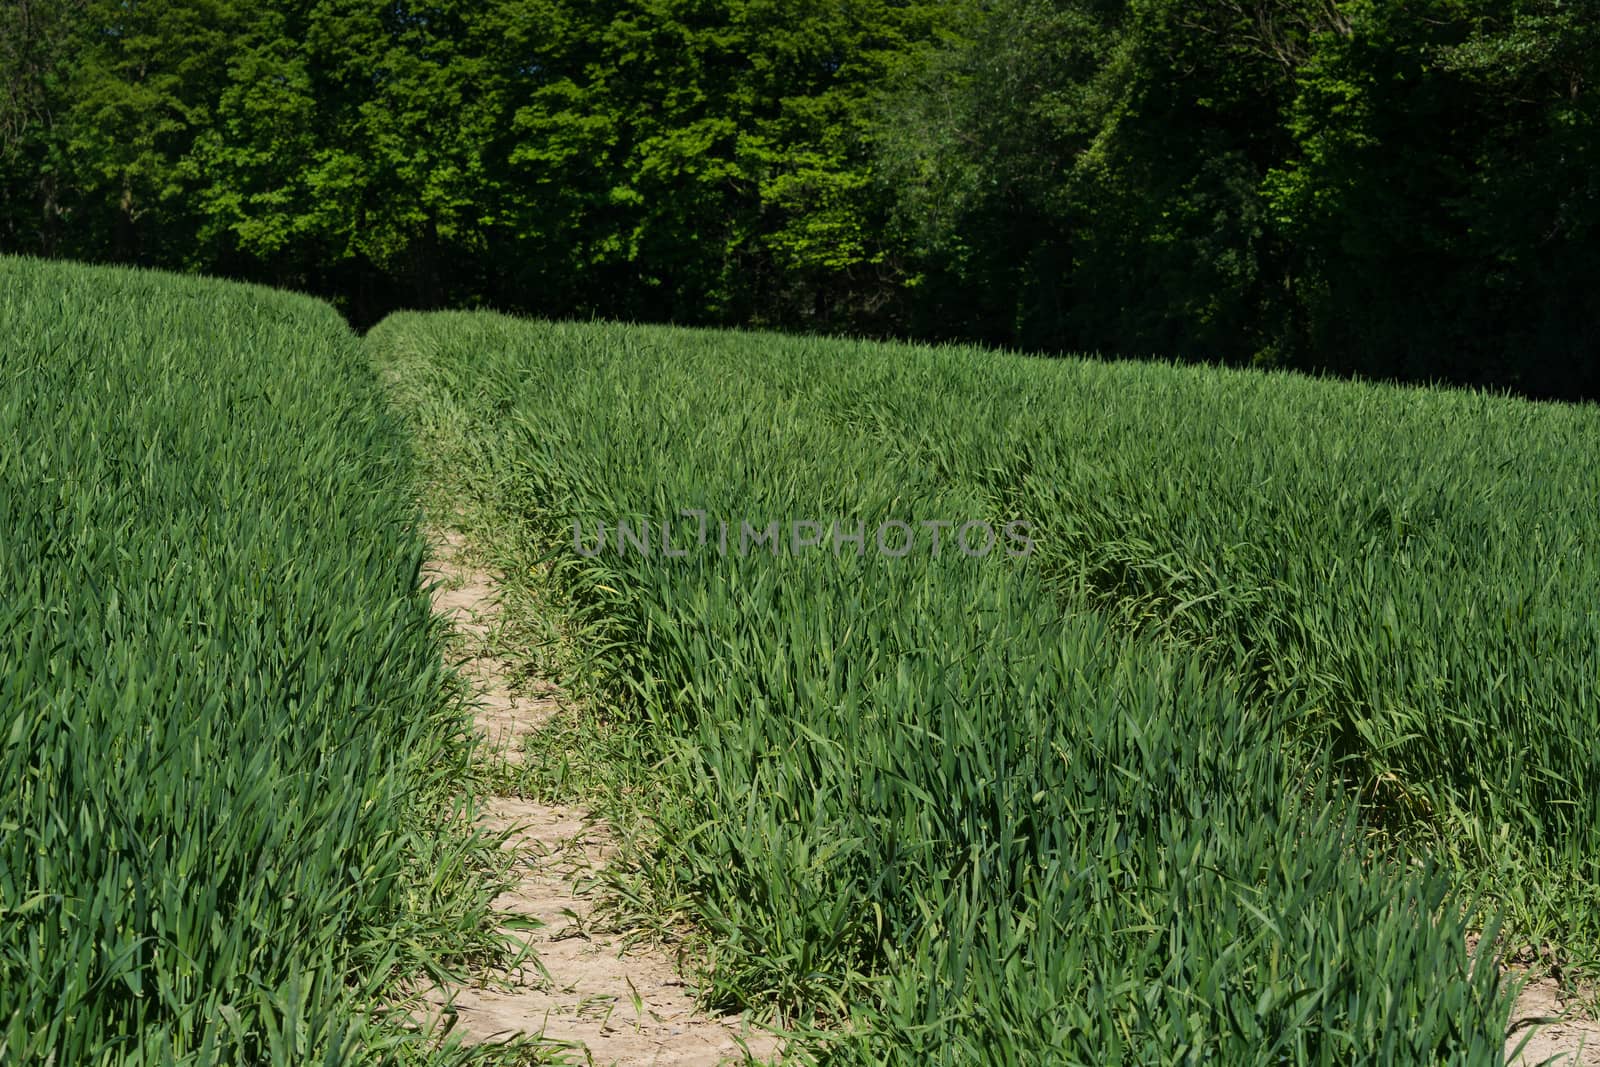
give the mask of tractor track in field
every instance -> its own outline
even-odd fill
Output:
[[[504,932],[530,947],[532,958],[516,970],[479,975],[471,984],[427,994],[430,1009],[455,1016],[449,1030],[473,1043],[526,1035],[569,1046],[565,1056],[576,1063],[631,1065],[706,1065],[772,1061],[779,1046],[772,1034],[747,1027],[740,1016],[714,1016],[699,1009],[675,962],[648,935],[603,924],[596,914],[598,873],[614,852],[606,827],[584,809],[495,795],[485,803],[480,823],[489,830],[509,832],[503,847],[514,853],[520,881],[493,903],[505,920],[535,920],[534,930],[504,928]],[[559,687],[547,681],[510,687],[503,664],[488,651],[489,634],[500,609],[495,582],[464,561],[465,538],[452,530],[436,537],[432,559],[425,571],[437,613],[449,620],[457,635],[453,665],[479,690],[475,704],[478,729],[513,763],[522,757],[522,740],[570,707]]]

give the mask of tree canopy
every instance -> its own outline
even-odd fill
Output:
[[[0,250],[201,270],[328,294],[362,325],[399,306],[492,306],[526,312],[978,340],[1048,352],[1082,350],[1502,386],[1549,397],[1600,396],[1600,314],[1591,293],[1600,277],[1600,0],[947,0],[79,0],[0,0]]]

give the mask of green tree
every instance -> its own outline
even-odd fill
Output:
[[[867,178],[871,157],[864,141],[875,97],[909,51],[930,38],[944,16],[940,4],[847,0],[798,5],[766,0],[630,0],[564,5],[552,15],[518,19],[506,32],[522,53],[511,125],[518,138],[509,155],[515,231],[529,253],[519,258],[555,268],[538,276],[539,285],[568,292],[571,305],[681,321],[834,320],[840,304],[867,283],[883,254],[874,239],[874,211],[882,208]]]
[[[1600,268],[1596,242],[1597,6],[1594,0],[1527,0],[1509,7],[1480,0],[1433,0],[1401,6],[1366,0],[1127,0],[1003,0],[971,8],[966,32],[926,66],[926,76],[885,111],[879,163],[897,187],[896,238],[908,282],[904,322],[920,334],[979,337],[1026,347],[1259,362],[1371,376],[1507,384],[1541,395],[1595,395],[1599,322],[1586,291]]]
[[[1010,0],[978,10],[968,36],[931,66],[919,86],[885,113],[895,153],[884,161],[901,188],[900,230],[920,273],[913,280],[943,308],[968,292],[969,318],[922,317],[919,328],[939,334],[975,332],[994,341],[1033,347],[1248,359],[1267,350],[1276,268],[1257,185],[1285,143],[1275,113],[1292,88],[1281,52],[1296,47],[1303,13],[1217,4]]]
[[[489,30],[479,23],[491,6],[485,2],[375,3],[370,0],[320,0],[310,4],[277,4],[260,9],[249,32],[238,43],[217,103],[216,122],[197,142],[188,168],[201,183],[198,195],[206,237],[271,270],[275,278],[319,289],[331,281],[360,317],[395,300],[425,305],[470,299],[475,276],[454,270],[466,256],[481,255],[494,197],[491,145],[498,117]]]
[[[65,95],[62,88],[71,76],[71,64],[82,23],[85,0],[0,0],[0,246],[45,255],[56,254],[66,206],[62,202],[62,185],[70,170],[63,156]]]
[[[190,199],[194,190],[183,165],[197,134],[210,126],[215,97],[244,18],[234,0],[90,0],[81,15],[86,24],[79,39],[82,50],[68,92],[66,152],[77,188],[79,228],[96,241],[95,247],[79,239],[79,252],[153,263],[204,266],[208,259],[199,244]]]

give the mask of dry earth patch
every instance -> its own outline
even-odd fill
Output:
[[[607,828],[581,807],[551,805],[510,797],[494,797],[484,806],[483,827],[508,833],[503,847],[513,851],[520,880],[494,903],[506,920],[505,932],[531,948],[528,961],[514,970],[479,975],[472,984],[431,993],[426,999],[455,1033],[480,1042],[526,1033],[569,1046],[574,1061],[602,1065],[705,1065],[770,1061],[778,1054],[778,1040],[737,1016],[714,1016],[699,1009],[675,959],[644,932],[608,925],[597,913],[597,875],[612,854]],[[563,713],[568,704],[561,688],[545,680],[511,687],[503,664],[487,650],[499,607],[494,581],[468,564],[461,534],[445,533],[424,576],[433,586],[435,610],[449,620],[459,637],[455,665],[478,688],[477,725],[508,761],[520,759],[523,739]]]

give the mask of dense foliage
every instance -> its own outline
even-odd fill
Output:
[[[1588,293],[1600,271],[1600,0],[1204,0],[599,0],[0,0],[0,249],[201,269],[326,292],[364,325],[394,306],[489,305],[532,312],[971,338],[1034,349],[1165,355],[1371,375],[1496,383],[1547,396],[1600,394],[1600,322]]]
[[[371,1015],[402,980],[468,951],[493,952],[485,927],[493,885],[478,876],[494,843],[467,835],[457,808],[470,753],[467,712],[445,683],[436,625],[416,579],[425,546],[416,530],[407,451],[343,322],[326,304],[278,292],[127,271],[0,261],[0,579],[8,592],[0,616],[0,1061],[10,1064],[277,1064],[462,1061],[466,1054],[429,1047]]]
[[[1475,394],[1144,364],[1028,360],[994,353],[644,327],[529,323],[482,315],[394,316],[367,337],[436,466],[464,488],[501,556],[509,594],[564,604],[579,657],[572,666],[623,718],[620,762],[650,768],[651,781],[614,802],[642,806],[650,843],[641,883],[709,928],[715,995],[734,1003],[775,1003],[826,1022],[837,1062],[1498,1063],[1503,1051],[1486,965],[1471,971],[1461,933],[1481,891],[1527,940],[1593,945],[1600,872],[1596,577],[1596,476],[1581,447],[1598,430],[1594,411]],[[1007,522],[1030,521],[1037,552],[968,557],[947,527],[944,551],[884,555],[872,535],[886,519]],[[844,541],[795,549],[794,519],[867,530],[865,552]],[[744,545],[743,524],[783,530],[778,549]],[[675,524],[644,552],[616,531]]]

